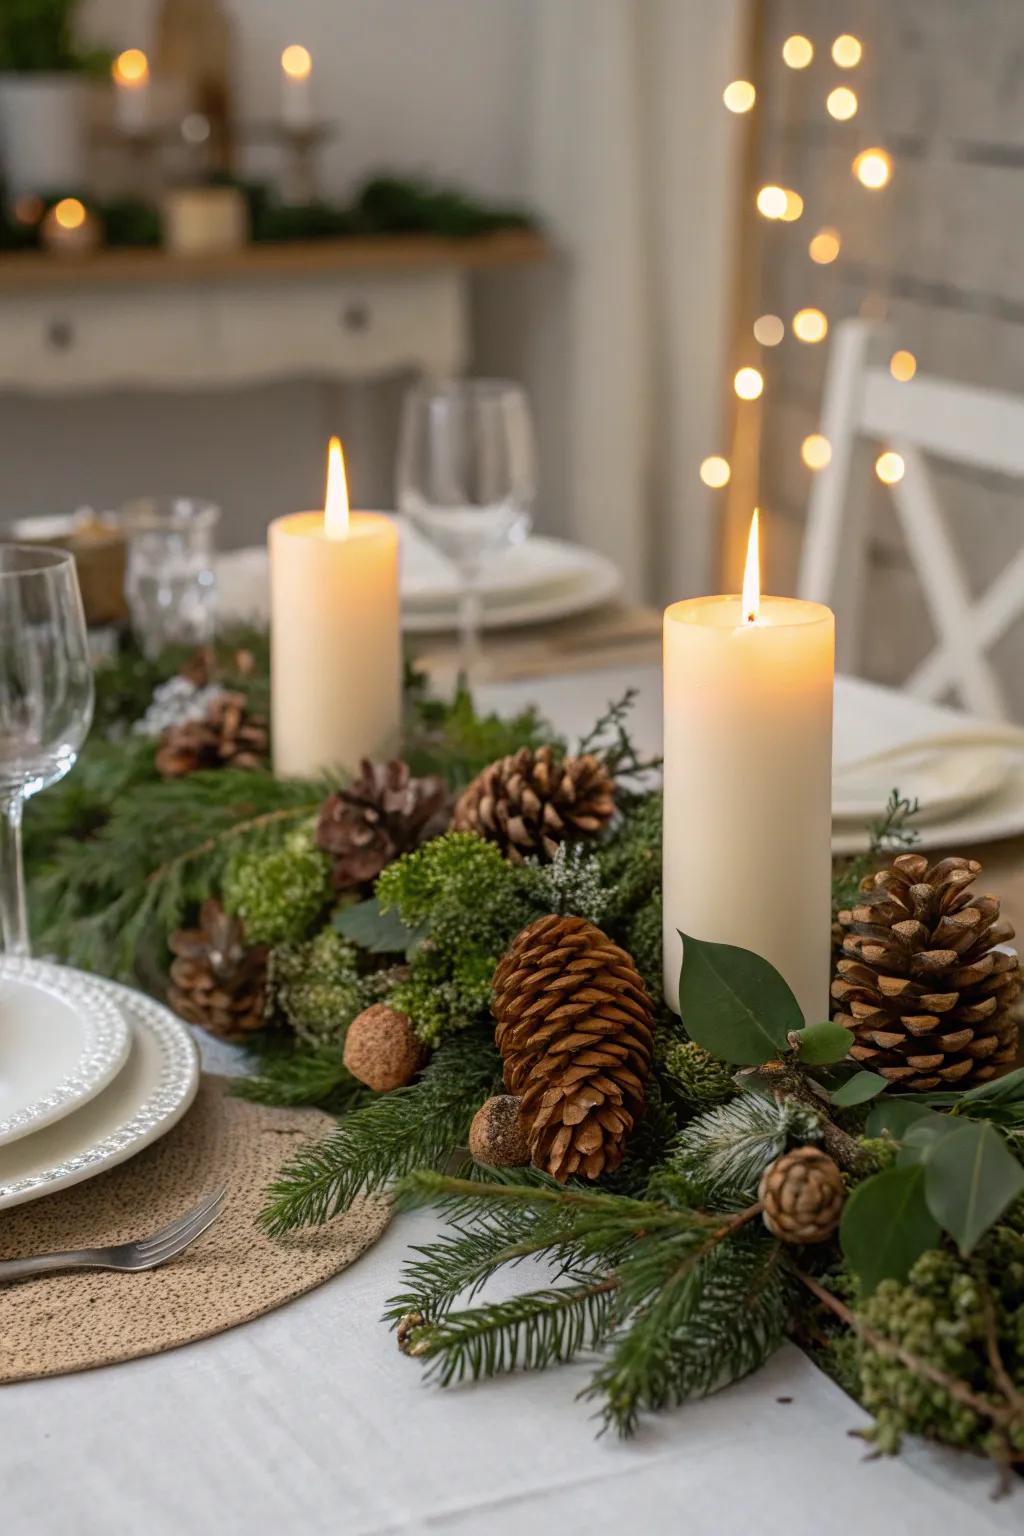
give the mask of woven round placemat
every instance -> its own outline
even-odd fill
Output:
[[[305,1141],[323,1134],[334,1123],[319,1111],[270,1109],[230,1096],[226,1079],[204,1076],[194,1106],[166,1137],[127,1162],[91,1180],[0,1215],[0,1258],[118,1243],[148,1235],[187,1211],[205,1194],[226,1183],[229,1192],[217,1222],[182,1255],[160,1268],[140,1273],[81,1271],[37,1277],[0,1288],[0,1384],[67,1373],[161,1352],[202,1339],[252,1319],[312,1289],[356,1260],[389,1224],[389,1203],[385,1197],[364,1197],[328,1225],[271,1241],[255,1225],[270,1181],[290,1154]]]

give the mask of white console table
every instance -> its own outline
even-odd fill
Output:
[[[533,232],[510,231],[453,241],[430,236],[396,236],[251,246],[230,254],[186,258],[155,251],[114,250],[79,259],[30,252],[0,256],[0,389],[47,394],[139,388],[168,390],[235,386],[300,376],[358,382],[408,368],[441,376],[459,372],[469,356],[468,283],[472,272],[538,261],[547,254],[543,238]]]

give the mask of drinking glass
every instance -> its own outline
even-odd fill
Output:
[[[534,442],[529,406],[522,387],[502,380],[472,379],[439,383],[426,381],[407,393],[402,414],[397,467],[398,506],[416,528],[455,565],[460,584],[458,608],[460,671],[469,678],[478,658],[482,606],[479,585],[481,565],[488,554],[528,537],[536,486]]]
[[[0,930],[4,953],[27,954],[29,949],[21,840],[23,801],[62,778],[73,765],[92,721],[93,681],[82,602],[73,555],[60,549],[0,544]]]
[[[214,504],[192,498],[176,496],[138,499],[124,504],[117,515],[128,541],[125,591],[134,631],[146,655],[152,657],[171,644],[206,644],[213,638],[216,616],[216,577],[213,563],[215,532],[221,510]]]

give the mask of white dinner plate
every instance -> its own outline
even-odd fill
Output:
[[[561,540],[535,537],[486,561],[480,577],[484,628],[507,627],[541,622],[577,614],[613,598],[621,587],[621,575],[613,562],[594,552]],[[403,629],[416,633],[452,632],[457,622],[458,581],[450,564],[396,517],[403,538],[401,584]],[[267,623],[269,613],[268,559],[266,549],[256,547],[225,552],[217,557],[218,613],[222,623],[247,622]]]
[[[833,778],[832,821],[864,825],[878,818],[878,807],[884,805],[895,782],[903,795],[918,802],[917,828],[934,821],[948,821],[956,814],[993,796],[1013,771],[1014,759],[1010,752],[996,747],[975,746],[966,741],[962,746],[935,748],[923,742],[918,750],[910,748],[835,770]]]
[[[123,1066],[131,1044],[129,1027],[113,995],[87,976],[64,967],[23,957],[0,956],[0,1146],[16,1141],[67,1116],[101,1092]]]
[[[198,1052],[188,1030],[166,1007],[129,988],[71,971],[65,974],[95,981],[123,1012],[130,1026],[131,1044],[127,1061],[115,1078],[95,1098],[72,1113],[28,1137],[0,1149],[0,1209],[14,1206],[84,1181],[134,1155],[164,1135],[177,1123],[194,1099],[199,1083]]]
[[[955,849],[970,855],[978,845],[1024,834],[1024,762],[1018,762],[1011,769],[998,790],[984,802],[972,805],[949,817],[916,826],[917,836],[915,847],[925,851],[938,848]],[[858,829],[847,824],[833,825],[832,849],[835,854],[860,853],[869,846],[869,833],[866,827]]]

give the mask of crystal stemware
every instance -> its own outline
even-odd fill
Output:
[[[83,608],[74,559],[66,550],[0,544],[0,935],[5,953],[26,954],[29,949],[21,839],[23,801],[62,778],[73,765],[92,721],[93,681]]]
[[[461,672],[469,677],[478,658],[481,609],[479,582],[482,562],[490,553],[528,537],[536,486],[534,441],[529,405],[522,387],[502,380],[470,379],[445,382],[424,382],[409,391],[404,402],[397,466],[398,507],[429,542],[454,563],[461,584],[458,609]]]

